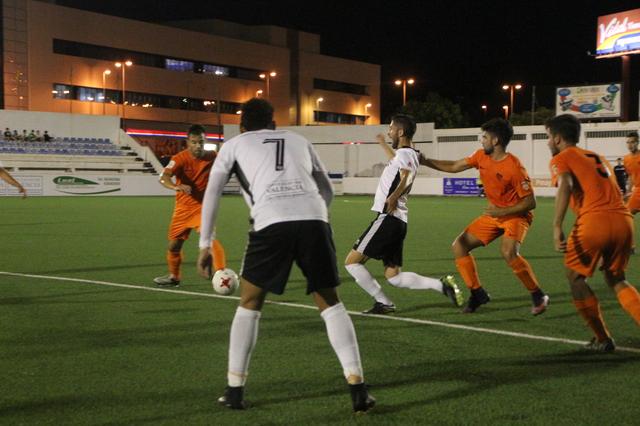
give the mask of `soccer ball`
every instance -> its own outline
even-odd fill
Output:
[[[212,286],[216,293],[223,295],[230,295],[234,293],[239,286],[239,282],[237,274],[232,270],[227,268],[216,271],[212,279]]]

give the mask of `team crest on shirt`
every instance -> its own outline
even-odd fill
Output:
[[[530,189],[530,185],[528,181],[526,180],[524,181],[522,181],[521,184],[522,188],[526,191],[529,191]]]

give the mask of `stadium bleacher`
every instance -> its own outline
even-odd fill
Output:
[[[100,171],[152,173],[157,173],[152,165],[144,161],[129,147],[120,147],[107,138],[88,138],[62,137],[48,142],[30,141],[17,141],[0,139],[0,155],[13,171],[24,170],[33,170]]]

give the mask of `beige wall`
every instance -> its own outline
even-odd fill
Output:
[[[26,6],[28,91],[24,98],[25,106],[34,111],[68,112],[99,115],[103,113],[103,105],[97,102],[86,102],[54,99],[51,92],[53,83],[102,88],[102,71],[110,68],[113,73],[106,78],[106,89],[121,90],[121,75],[111,62],[56,54],[52,50],[54,38],[232,66],[263,70],[277,70],[278,76],[270,80],[270,99],[276,110],[276,122],[280,125],[290,125],[290,50],[283,47],[257,43],[77,10],[32,0],[14,0]],[[126,90],[130,91],[215,100],[219,89],[221,100],[241,103],[254,96],[257,90],[262,89],[266,93],[265,82],[222,77],[218,79],[211,75],[172,71],[135,64],[126,70]],[[368,123],[379,123],[379,66],[309,53],[301,52],[301,82],[303,124],[309,123],[304,112],[305,106],[318,92],[313,90],[313,77],[371,85],[370,97],[362,97],[334,92],[321,93],[332,112],[364,114],[364,104],[371,102],[374,106],[368,111],[372,116]],[[214,107],[212,113],[127,106],[126,118],[159,121],[217,123]],[[117,115],[122,113],[122,106],[106,105],[104,109],[105,114]],[[238,123],[238,117],[234,114],[222,114],[222,123]],[[6,108],[15,108],[13,97],[10,104],[5,95]],[[313,41],[316,35],[300,33]]]
[[[304,52],[300,52],[300,76],[301,124],[313,124],[313,110],[344,113],[355,115],[369,115],[366,124],[380,124],[380,66],[351,60]],[[368,95],[360,95],[331,91],[315,89],[313,83],[314,78],[364,85],[368,87]],[[323,97],[323,102],[317,104],[317,99]],[[371,107],[365,110],[365,106],[371,102]]]

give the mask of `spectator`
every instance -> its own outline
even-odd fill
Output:
[[[7,127],[4,132],[4,139],[7,140],[12,140],[12,133],[8,127]]]
[[[12,137],[11,139],[15,141],[19,140],[19,136],[17,130],[13,130]]]
[[[36,130],[35,133],[35,140],[39,142],[42,142],[43,140],[43,138],[40,132],[40,130]]]
[[[47,130],[45,130],[43,136],[43,138],[44,142],[48,142],[52,141],[53,137],[49,134]]]
[[[618,185],[621,190],[623,195],[627,192],[626,188],[628,175],[622,161],[622,158],[617,158],[616,162],[616,166],[614,168],[614,172],[616,179]]]
[[[27,129],[23,129],[22,134],[20,136],[20,140],[23,141],[27,141],[28,139]]]
[[[27,140],[31,141],[35,141],[36,139],[36,135],[34,130],[32,128],[31,130],[27,136]]]

